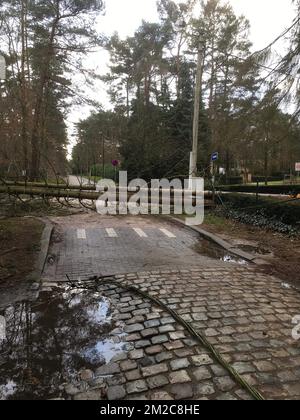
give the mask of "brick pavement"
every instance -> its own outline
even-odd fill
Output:
[[[300,399],[300,342],[292,339],[293,317],[300,314],[299,293],[284,286],[280,280],[265,274],[255,266],[243,266],[213,261],[193,253],[193,242],[197,239],[187,231],[175,237],[191,242],[187,254],[178,264],[184,263],[182,269],[174,268],[170,269],[173,259],[168,260],[168,251],[165,255],[165,268],[155,268],[145,271],[138,268],[138,273],[117,275],[118,281],[132,284],[157,297],[174,309],[188,322],[205,335],[230,364],[251,384],[255,386],[268,399]],[[200,345],[196,342],[166,313],[146,300],[116,287],[102,285],[99,290],[110,299],[115,308],[115,315],[126,334],[127,345],[123,352],[108,364],[89,374],[81,382],[69,385],[69,398],[80,399],[102,399],[104,394],[110,399],[148,399],[152,400],[179,399],[249,399],[249,395],[243,391]],[[114,248],[104,251],[101,244],[96,252],[101,263],[112,257],[113,265],[120,256],[120,250],[113,256]],[[189,247],[184,243],[182,248],[174,242],[171,246],[168,239],[158,239],[169,243],[164,246],[175,251],[176,258]],[[123,222],[106,220],[101,227],[107,226],[122,230]],[[119,269],[139,265],[139,260],[126,265],[125,258],[130,258],[130,248]],[[133,239],[127,231],[122,248],[129,247]],[[59,282],[61,274],[58,267],[53,276],[46,279]],[[151,246],[139,241],[139,249],[143,252]],[[138,227],[151,230],[151,222],[146,221],[144,226],[141,222]],[[81,244],[81,251],[85,252],[85,244]]]

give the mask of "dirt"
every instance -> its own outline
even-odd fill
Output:
[[[0,287],[8,284],[21,282],[34,270],[35,262],[39,254],[40,248],[40,241],[44,226],[44,225],[41,221],[31,218],[12,218],[0,220]]]
[[[285,281],[300,288],[300,273],[299,269],[300,253],[300,237],[291,237],[256,227],[250,226],[209,214],[206,218],[205,223],[201,226],[207,230],[218,235],[225,240],[248,252],[256,254],[258,258],[267,261],[271,266],[267,269],[269,273],[275,275]]]

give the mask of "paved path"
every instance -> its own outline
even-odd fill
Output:
[[[76,186],[85,185],[89,185],[89,180],[86,178],[78,176],[69,175],[67,178],[67,182],[68,182],[70,186]]]
[[[108,275],[168,268],[170,267],[180,269],[201,266],[206,267],[223,266],[222,262],[204,256],[199,253],[203,247],[203,252],[208,250],[209,242],[200,239],[198,234],[169,222],[153,218],[131,217],[101,217],[95,214],[84,215],[72,219],[63,218],[52,219],[57,225],[58,240],[53,246],[51,252],[58,257],[56,266],[49,266],[43,276],[59,281],[65,281],[67,275],[74,280],[84,280],[96,275]]]
[[[292,338],[293,318],[300,313],[299,293],[286,287],[280,280],[266,275],[255,266],[226,263],[200,255],[199,251],[204,244],[193,232],[159,219],[109,217],[100,219],[98,215],[84,215],[76,218],[53,219],[57,224],[55,240],[51,252],[58,257],[53,265],[49,264],[44,274],[45,290],[65,279],[66,272],[74,279],[83,279],[96,274],[116,274],[119,282],[133,284],[162,300],[200,331],[249,383],[256,386],[266,399],[300,399],[300,342]],[[119,329],[127,343],[122,352],[107,364],[92,371],[88,369],[81,374],[81,379],[66,388],[70,399],[102,399],[104,394],[109,399],[148,399],[152,400],[173,399],[250,399],[249,395],[231,379],[226,371],[165,312],[148,301],[114,286],[99,286],[99,291],[109,299],[118,322]]]

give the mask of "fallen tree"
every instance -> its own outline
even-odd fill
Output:
[[[71,190],[96,191],[96,186],[94,185],[84,185],[79,184],[78,186],[73,186],[68,184],[52,183],[31,182],[19,181],[12,181],[0,180],[0,186],[7,186],[11,187],[11,186],[15,187],[42,188],[56,189]]]
[[[76,189],[52,188],[47,188],[33,187],[28,185],[24,186],[7,185],[0,185],[0,194],[5,194],[15,196],[25,196],[34,197],[34,196],[46,198],[54,198],[61,199],[59,198],[70,200],[72,199],[81,201],[84,200],[94,201],[101,200],[103,195],[99,192],[95,191],[88,191],[80,189]],[[151,190],[148,190],[148,203],[158,204],[162,204],[162,191],[160,191],[159,202],[151,199]],[[174,197],[174,193],[171,189],[171,197],[170,204],[174,205],[175,202]],[[206,191],[205,196],[205,200],[209,200],[212,198],[212,194]],[[121,191],[117,191],[116,198],[118,202],[119,200]],[[128,200],[136,193],[131,192],[128,192]],[[196,203],[196,198],[194,196],[193,202],[195,206]],[[206,205],[213,204],[207,201]]]

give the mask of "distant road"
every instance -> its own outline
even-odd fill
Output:
[[[90,183],[88,179],[83,177],[71,175],[70,175],[68,176],[67,176],[66,180],[70,186],[78,186],[82,185],[87,186],[85,185],[90,185]]]

